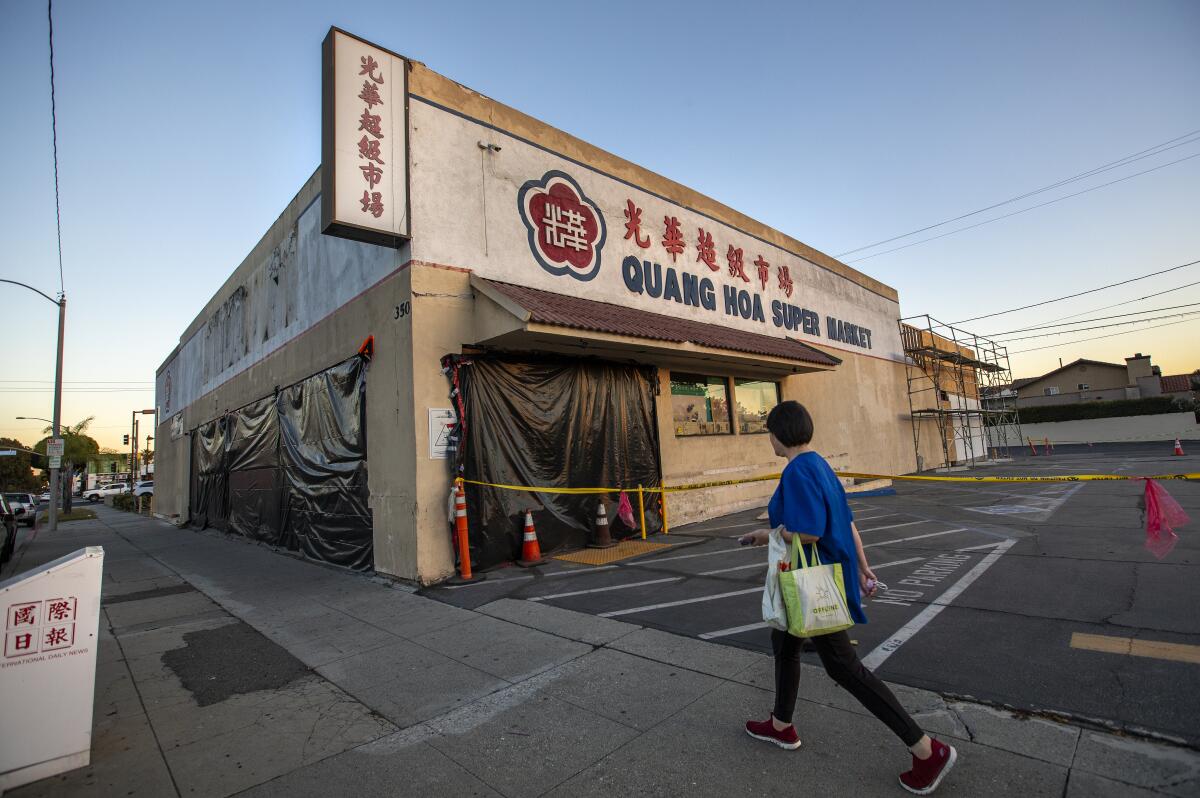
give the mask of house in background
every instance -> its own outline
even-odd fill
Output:
[[[1015,401],[1018,407],[1072,404],[1094,401],[1107,401],[1164,396],[1190,398],[1200,380],[1200,370],[1191,374],[1162,376],[1160,368],[1152,364],[1150,355],[1137,354],[1125,359],[1124,365],[1087,359],[1080,359],[1037,377],[1015,379],[1011,385],[998,386],[983,393],[984,407]]]

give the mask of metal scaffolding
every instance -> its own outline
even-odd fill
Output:
[[[899,324],[906,365],[906,373],[915,451],[919,470],[960,465],[973,465],[983,460],[1009,456],[1009,447],[1021,445],[1021,432],[1007,348],[987,338],[953,327],[925,314],[901,319]],[[942,457],[942,464],[926,464],[922,451],[922,439],[937,435]]]

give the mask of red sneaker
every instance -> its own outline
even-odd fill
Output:
[[[922,760],[913,755],[913,769],[900,775],[899,780],[902,787],[914,794],[925,795],[933,793],[956,762],[957,754],[955,749],[935,739],[931,739],[932,754],[928,759]]]
[[[749,721],[744,725],[748,735],[757,739],[773,743],[784,749],[793,750],[801,748],[801,741],[793,724],[782,730],[777,730],[774,726],[773,712],[767,721]]]

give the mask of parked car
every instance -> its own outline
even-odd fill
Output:
[[[136,484],[132,494],[136,497],[140,497],[144,495],[154,495],[154,483],[152,479],[148,481],[143,481]]]
[[[83,496],[90,502],[95,502],[102,501],[105,497],[129,493],[129,488],[127,484],[123,483],[112,483],[107,485],[101,486],[84,492]]]
[[[0,493],[0,534],[4,538],[0,543],[0,563],[9,562],[14,552],[17,534],[17,517],[4,495]]]
[[[34,527],[37,511],[37,501],[30,493],[5,493],[4,496],[20,522],[24,522],[27,526]]]

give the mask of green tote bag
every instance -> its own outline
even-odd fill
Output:
[[[791,569],[777,573],[787,617],[789,634],[799,637],[813,637],[841,631],[854,625],[847,603],[841,563],[821,564],[816,544],[811,544],[812,564],[806,563],[798,535],[793,535],[791,543]]]

